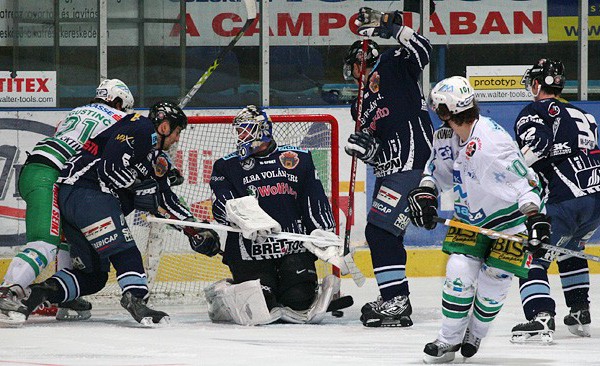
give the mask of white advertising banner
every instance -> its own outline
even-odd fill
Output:
[[[533,97],[532,93],[525,89],[525,85],[521,82],[525,71],[531,67],[526,65],[511,65],[509,66],[467,66],[466,71],[467,78],[475,90],[475,96],[478,101],[532,101]]]
[[[21,108],[28,107],[56,107],[57,103],[56,92],[56,87],[57,83],[55,71],[17,71],[14,76],[8,71],[0,71],[0,108],[4,108],[17,107]]]
[[[436,1],[436,11],[431,17],[429,32],[433,44],[547,43],[547,0],[481,0],[477,1],[457,0]],[[356,13],[361,6],[367,6],[384,12],[403,9],[403,1],[379,0],[375,1],[345,0],[272,0],[269,4],[270,41],[272,46],[293,45],[347,45],[356,39],[354,22]],[[225,46],[245,22],[246,12],[241,1],[188,0],[186,18],[187,46]],[[51,2],[30,1],[18,3],[18,9],[14,9],[13,0],[0,0],[0,46],[11,46],[16,38],[21,46],[53,46],[53,24],[36,21],[54,19],[54,11]],[[59,17],[64,19],[59,32],[62,46],[96,46],[98,34],[97,19],[98,13],[96,0],[60,0],[59,5]],[[109,22],[109,46],[134,46],[138,44],[137,21],[141,17],[135,1],[108,0],[109,18],[122,18],[119,22]],[[179,44],[179,23],[148,23],[145,27],[145,41],[147,46],[175,46]],[[144,4],[144,18],[177,20],[179,16],[179,0],[146,0]],[[257,20],[246,33],[238,45],[259,45],[259,25]],[[419,26],[419,15],[407,12],[404,16],[404,22],[415,29]],[[392,44],[395,40],[381,40],[383,44]],[[37,20],[30,23],[21,18]]]

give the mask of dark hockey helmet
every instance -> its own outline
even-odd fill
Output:
[[[244,160],[254,154],[265,142],[269,142],[273,140],[272,127],[272,121],[265,111],[260,108],[253,105],[248,105],[237,114],[233,121],[234,133],[237,140],[237,147],[240,160]]]
[[[533,81],[538,79],[540,85],[561,90],[563,89],[565,84],[564,65],[561,61],[542,58],[529,69],[525,73],[523,77],[522,82],[528,90],[530,89]]]
[[[148,117],[154,124],[156,129],[166,118],[169,122],[171,132],[173,132],[177,127],[181,127],[182,130],[186,128],[188,121],[186,116],[180,107],[176,104],[172,102],[166,101],[155,103],[151,108]]]
[[[343,73],[345,80],[353,80],[352,69],[353,71],[353,65],[358,62],[359,64],[362,60],[362,41],[358,40],[353,43],[348,49],[344,58]],[[379,45],[375,42],[369,39],[367,41],[368,45],[366,59],[366,67],[370,67],[374,66],[378,59],[381,53]]]

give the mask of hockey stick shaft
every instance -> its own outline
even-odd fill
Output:
[[[241,233],[242,229],[231,227],[226,225],[207,223],[160,218],[152,216],[149,216],[145,219],[149,222],[154,222],[179,226],[187,226],[208,229],[218,230]],[[265,236],[277,239],[309,241],[316,245],[330,246],[335,245],[341,245],[341,240],[333,240],[322,237],[286,232],[280,232],[278,233],[269,234]]]
[[[437,217],[434,217],[434,221],[445,225],[451,227],[468,230],[474,232],[494,238],[501,238],[525,244],[528,242],[525,238],[518,236],[506,234],[489,229],[479,227],[454,220]],[[552,245],[542,244],[542,248],[544,249],[562,254],[593,261],[600,262],[600,256],[590,254],[579,251],[572,250]]]
[[[188,104],[191,99],[219,65],[224,55],[231,51],[236,44],[256,19],[256,0],[243,0],[247,13],[247,19],[246,21],[239,31],[226,47],[220,51],[213,62],[195,84],[181,100],[178,107],[183,108]]]
[[[351,161],[350,178],[348,196],[348,202],[344,240],[344,255],[350,254],[350,241],[352,224],[354,213],[354,201],[357,167],[357,157],[353,155]],[[366,57],[368,49],[368,45],[367,38],[363,38],[362,43],[362,56],[359,74],[357,102],[357,114],[355,122],[355,132],[359,131],[361,127],[361,118],[363,102],[365,80],[366,68]]]

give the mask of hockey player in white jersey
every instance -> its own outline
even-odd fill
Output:
[[[446,276],[442,298],[442,326],[436,340],[425,346],[424,363],[442,363],[452,361],[459,349],[465,358],[471,357],[478,351],[481,341],[487,334],[491,323],[501,309],[514,275],[526,278],[533,252],[539,251],[542,243],[549,243],[550,223],[546,215],[542,213],[544,209],[536,174],[525,165],[524,159],[515,142],[506,131],[491,119],[480,115],[473,88],[465,78],[456,76],[441,81],[430,92],[430,106],[445,124],[434,134],[433,151],[419,186],[411,191],[408,198],[412,224],[432,230],[436,225],[438,190],[453,192],[455,220],[509,234],[527,233],[528,247],[516,242],[503,239],[494,239],[462,229],[449,228],[442,250],[450,255],[446,269]]]
[[[125,116],[127,111],[133,108],[134,98],[127,86],[120,79],[106,79],[97,87],[95,98],[87,105],[73,109],[58,126],[54,135],[40,141],[30,153],[20,174],[18,185],[20,194],[27,204],[26,213],[26,231],[27,243],[12,260],[0,288],[0,323],[11,324],[21,324],[23,315],[16,310],[23,305],[18,300],[25,296],[25,291],[48,264],[54,261],[58,253],[60,257],[59,266],[70,263],[68,243],[61,243],[60,236],[61,228],[59,208],[57,202],[58,191],[57,178],[66,161],[77,153],[87,141],[108,128]],[[79,299],[62,305],[57,318],[68,317],[68,307],[80,309],[84,317],[89,317],[90,304],[83,300]]]

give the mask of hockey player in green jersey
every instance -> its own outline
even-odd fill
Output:
[[[0,288],[0,323],[9,324],[21,324],[23,315],[15,311],[23,305],[18,300],[26,296],[26,289],[46,267],[60,255],[59,266],[70,262],[68,245],[60,240],[61,231],[60,214],[58,203],[58,191],[57,178],[66,161],[77,153],[89,140],[117,122],[133,108],[134,98],[126,84],[117,79],[106,79],[97,87],[95,98],[87,105],[73,109],[58,126],[54,135],[40,141],[29,154],[20,174],[18,184],[20,195],[26,203],[26,233],[27,243],[12,260]],[[77,300],[69,304],[60,304],[57,318],[62,319],[73,316],[68,313],[69,308],[79,311],[77,316],[88,318],[91,305],[83,300]]]

